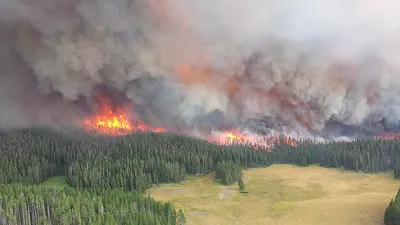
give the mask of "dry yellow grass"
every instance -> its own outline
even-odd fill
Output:
[[[307,167],[297,167],[289,165],[275,165],[267,168],[255,169],[244,171],[244,182],[249,194],[239,194],[237,185],[225,186],[214,183],[214,174],[199,177],[190,177],[181,184],[174,184],[164,185],[149,190],[150,195],[157,200],[166,201],[171,201],[176,207],[184,210],[189,224],[227,224],[231,225],[240,224],[258,224],[262,225],[269,224],[278,225],[282,224],[307,225],[315,224],[320,225],[362,225],[383,224],[383,214],[390,201],[395,195],[400,185],[400,181],[393,179],[393,174],[368,174],[324,168],[315,166]]]

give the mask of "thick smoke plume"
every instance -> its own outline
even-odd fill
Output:
[[[390,129],[394,122],[400,119],[400,62],[400,27],[396,24],[400,19],[400,2],[395,0],[324,0],[283,1],[261,0],[114,0],[0,0],[1,56],[1,74],[0,123],[19,121],[16,125],[31,124],[15,117],[30,118],[19,114],[28,111],[26,101],[48,115],[78,115],[81,111],[79,100],[93,98],[98,87],[121,93],[133,102],[137,111],[149,120],[169,126],[207,126],[226,125],[245,126],[258,131],[267,131],[271,129],[282,132],[295,131],[304,135],[342,135],[343,128],[348,132],[353,129],[375,133]],[[58,93],[61,97],[48,97]],[[17,87],[24,84],[29,88]],[[29,92],[41,97],[35,98]]]

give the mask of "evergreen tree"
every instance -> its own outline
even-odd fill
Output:
[[[397,194],[395,199],[391,201],[388,207],[385,212],[384,219],[384,221],[385,225],[400,225],[400,188],[399,191]]]
[[[152,198],[143,196],[134,191],[127,192],[120,189],[110,190],[100,190],[90,189],[84,190],[67,187],[62,189],[58,189],[40,186],[23,186],[19,184],[11,185],[0,185],[0,224],[88,224],[177,224],[177,219],[176,212],[170,203],[155,202]],[[183,217],[179,216],[181,222]],[[125,221],[135,221],[128,223]]]
[[[143,192],[154,184],[180,182],[189,174],[203,174],[216,171],[216,178],[226,185],[238,181],[241,169],[256,167],[263,167],[276,163],[288,163],[306,166],[312,164],[318,164],[325,167],[343,167],[347,169],[368,172],[394,171],[396,177],[400,179],[400,143],[399,139],[391,140],[381,140],[361,139],[350,142],[337,142],[319,143],[308,140],[301,140],[295,146],[287,144],[290,140],[283,138],[278,139],[280,144],[267,149],[263,147],[237,143],[227,146],[216,145],[199,139],[171,134],[137,133],[120,137],[108,137],[76,132],[79,135],[69,135],[42,128],[33,128],[0,133],[0,184],[22,183],[27,185],[40,183],[52,176],[66,176],[67,183],[72,187],[83,188],[99,188],[104,189],[119,188]]]
[[[177,221],[178,225],[185,225],[186,223],[186,219],[182,210],[180,209],[178,213]]]
[[[224,185],[228,185],[232,184],[237,181],[238,181],[241,175],[241,167],[231,161],[222,161],[217,164],[216,173],[215,177],[216,179],[221,181]]]
[[[242,179],[242,177],[240,177],[238,183],[239,188],[240,192],[244,192],[245,191],[245,187],[244,183]]]

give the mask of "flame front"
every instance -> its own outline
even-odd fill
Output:
[[[289,137],[282,137],[278,135],[261,135],[243,132],[239,132],[234,130],[230,130],[226,131],[217,132],[206,139],[211,142],[222,145],[239,144],[247,144],[251,145],[254,149],[265,149],[267,150],[276,145],[286,144],[294,147],[298,146],[298,142],[295,138]]]
[[[394,133],[392,134],[385,135],[379,136],[374,136],[375,141],[376,140],[380,139],[381,140],[399,140],[400,138],[400,133]]]
[[[145,124],[144,122],[139,120],[134,123],[129,119],[129,110],[117,107],[113,107],[108,99],[103,98],[99,98],[99,106],[96,115],[92,116],[88,118],[84,119],[83,123],[85,130],[105,135],[117,136],[130,134],[136,132],[165,132],[168,131],[164,128],[154,128]]]
[[[221,132],[215,135],[212,135],[215,137],[211,138],[208,138],[209,141],[224,145],[238,143],[245,143],[249,140],[246,137],[241,135],[242,134],[237,133],[234,131],[230,130],[230,131]]]
[[[95,115],[89,117],[83,120],[83,124],[86,131],[109,136],[118,136],[131,134],[137,132],[152,132],[159,133],[168,131],[167,129],[160,127],[155,128],[146,124],[140,120],[133,120],[128,116],[131,115],[129,107],[119,107],[115,106],[110,99],[109,99],[103,97],[98,99],[98,106]],[[243,132],[236,130],[226,130],[224,131],[214,131],[211,135],[201,136],[200,138],[207,140],[207,141],[221,145],[240,144],[249,144],[257,149],[268,149],[274,145],[287,144],[295,147],[298,143],[296,139],[288,137],[281,138],[275,135],[259,135],[251,133]]]
[[[87,130],[92,131],[103,134],[116,135],[123,135],[131,133],[133,130],[133,126],[129,120],[127,120],[125,116],[121,114],[120,115],[116,115],[113,111],[108,111],[107,113],[93,116],[84,120],[84,124]]]

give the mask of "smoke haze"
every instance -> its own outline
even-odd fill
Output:
[[[27,126],[45,124],[59,124],[81,118],[90,102],[95,96],[99,87],[116,92],[133,102],[136,111],[147,120],[169,126],[218,126],[224,124],[250,127],[258,132],[272,129],[281,132],[295,132],[305,135],[341,135],[354,129],[362,133],[376,133],[393,129],[400,118],[400,66],[398,61],[400,54],[400,27],[396,24],[400,19],[400,2],[393,0],[324,0],[283,1],[261,0],[118,0],[114,1],[98,0],[0,0],[0,123],[2,127]]]

